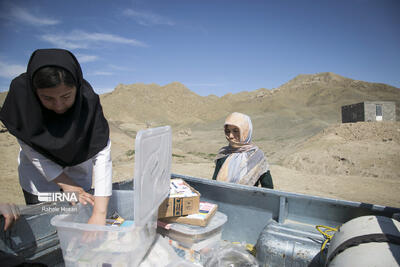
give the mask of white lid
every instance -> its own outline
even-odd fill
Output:
[[[224,213],[217,211],[210,220],[206,227],[201,226],[197,226],[179,223],[170,223],[169,228],[170,226],[170,230],[178,232],[182,234],[191,236],[195,236],[195,237],[210,233],[222,227],[227,221],[227,217]]]
[[[172,149],[172,135],[170,126],[154,128],[138,131],[135,142],[135,157],[134,180],[134,218],[136,226],[144,226],[150,219],[154,212],[158,212],[159,206],[169,194],[171,173]]]

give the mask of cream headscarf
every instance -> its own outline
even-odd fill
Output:
[[[217,180],[248,185],[254,185],[262,174],[263,174],[269,170],[268,164],[264,154],[258,147],[251,143],[253,127],[249,116],[238,112],[234,112],[227,117],[224,125],[232,125],[238,127],[240,131],[240,143],[229,141],[228,135],[226,137],[229,142],[229,146],[222,147],[219,151],[215,161],[219,159],[228,156],[218,173]]]

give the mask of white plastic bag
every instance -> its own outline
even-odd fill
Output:
[[[204,267],[259,267],[259,265],[256,258],[248,252],[243,244],[234,244],[225,242],[220,244],[222,245],[212,248],[210,251],[205,257]]]

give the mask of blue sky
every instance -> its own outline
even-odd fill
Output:
[[[113,90],[118,84],[153,83],[164,85],[174,81],[179,81],[198,94],[203,96],[213,94],[220,96],[230,92],[250,91],[262,88],[277,88],[299,74],[311,74],[330,71],[357,80],[385,83],[400,88],[400,0],[325,0],[303,1],[277,0],[271,1],[201,0],[117,1],[93,0],[89,1],[19,0],[8,1],[0,0],[0,91],[8,90],[11,79],[26,71],[26,65],[32,52],[39,48],[64,48],[73,52],[81,63],[85,79],[89,81],[99,94]]]

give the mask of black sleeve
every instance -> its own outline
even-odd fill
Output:
[[[216,165],[214,173],[212,179],[215,180],[216,180],[216,179],[221,168],[227,157],[223,157],[225,158],[221,158],[216,161]]]
[[[261,175],[259,179],[256,183],[255,186],[258,186],[259,183],[261,183],[261,186],[265,188],[268,188],[273,189],[273,183],[271,174],[269,170],[267,172]]]

